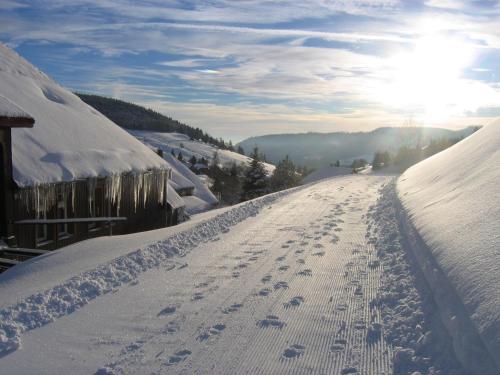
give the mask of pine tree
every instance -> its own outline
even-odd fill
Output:
[[[174,149],[171,150],[171,154],[175,159],[177,157],[175,153]]]
[[[179,153],[177,157],[178,160],[182,162],[183,162],[183,156],[181,151],[179,151]]]
[[[263,195],[268,192],[268,184],[267,175],[263,164],[260,158],[257,147],[255,147],[251,156],[252,160],[249,167],[247,169],[244,176],[242,191],[241,200],[244,201],[258,197]]]
[[[212,181],[211,189],[213,193],[220,197],[224,191],[225,179],[225,175],[223,171],[220,166],[220,162],[217,151],[215,151],[210,165],[208,170],[208,174]]]
[[[237,151],[239,154],[244,155],[245,155],[245,152],[242,146],[238,146]]]
[[[277,165],[270,180],[271,187],[272,191],[278,191],[294,187],[300,184],[300,175],[297,171],[297,168],[287,155],[285,159],[280,161]]]
[[[189,162],[191,166],[193,166],[197,164],[197,161],[196,156],[193,155],[190,159]]]

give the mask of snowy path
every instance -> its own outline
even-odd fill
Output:
[[[391,178],[380,176],[349,176],[319,183],[291,194],[208,242],[198,245],[184,257],[175,257],[160,266],[140,275],[138,280],[92,301],[83,308],[52,323],[24,333],[23,348],[0,359],[0,365],[17,373],[147,374],[180,373],[190,374],[241,373],[388,374],[392,372],[392,349],[379,335],[380,312],[370,302],[376,298],[382,270],[371,242],[366,218],[370,206],[374,205],[379,197],[381,187]]]

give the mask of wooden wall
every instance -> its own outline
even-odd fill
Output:
[[[159,193],[154,185],[149,192],[147,201],[144,203],[143,194],[139,194],[139,198],[135,208],[133,199],[134,181],[132,175],[123,175],[122,181],[121,195],[119,213],[117,202],[113,203],[105,197],[105,182],[103,178],[96,181],[96,209],[95,216],[104,217],[127,217],[126,221],[116,223],[112,228],[113,234],[124,234],[156,229],[177,223],[177,211],[172,209],[168,204],[158,202]],[[48,241],[36,243],[36,225],[15,225],[15,233],[19,247],[49,249],[56,249],[86,239],[109,234],[109,227],[103,223],[97,223],[95,228],[91,228],[88,223],[74,223],[68,224],[68,236],[64,236],[55,240],[57,227],[55,224],[47,225]],[[57,188],[68,193],[65,198],[68,218],[87,218],[92,216],[89,201],[89,185],[87,180],[78,180],[73,182],[56,184]],[[19,188],[14,199],[14,221],[30,219],[36,219],[37,215],[34,207],[26,203],[26,192],[29,196],[34,193],[33,189],[29,188],[22,193]],[[57,203],[47,213],[47,219],[58,219]],[[75,184],[74,189],[68,188],[68,184]],[[73,201],[72,191],[76,193]]]

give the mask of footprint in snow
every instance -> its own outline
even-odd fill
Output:
[[[346,367],[341,370],[341,375],[357,374],[358,373],[357,368],[353,367]]]
[[[256,261],[260,258],[259,257],[255,256],[253,256],[249,258],[248,257],[248,261]]]
[[[325,247],[321,244],[316,244],[312,247],[317,248],[322,248]]]
[[[283,261],[286,259],[286,256],[280,256],[276,258],[277,263],[278,262]]]
[[[321,252],[316,252],[311,255],[316,256],[317,256],[321,257],[325,255],[325,252],[323,251],[319,251]]]
[[[297,358],[303,354],[305,350],[305,346],[297,344],[294,344],[287,348],[286,348],[282,354],[283,359],[290,359]]]
[[[340,352],[344,350],[347,343],[346,339],[344,339],[338,338],[340,339],[335,339],[333,344],[330,347],[330,352]]]
[[[280,247],[282,248],[289,248],[290,246],[285,244]]]
[[[241,263],[237,265],[232,269],[238,270],[236,269],[243,269],[248,267],[248,263]]]
[[[236,271],[232,273],[232,277],[235,278],[239,278],[240,274],[241,273]]]
[[[275,328],[282,329],[286,324],[280,320],[278,316],[272,315],[267,315],[265,319],[260,320],[257,322],[257,326],[261,328]]]
[[[219,335],[226,327],[224,324],[217,324],[203,331],[197,338],[198,341],[205,341],[209,339],[210,337]]]
[[[173,365],[183,361],[192,353],[190,350],[185,349],[177,352],[173,355],[169,357],[167,365]]]
[[[270,281],[272,278],[272,276],[270,275],[265,275],[261,280],[262,283],[266,283]]]
[[[200,300],[204,298],[204,294],[200,292],[195,293],[192,297],[191,300],[194,301]]]
[[[295,296],[297,297],[293,297],[289,302],[285,303],[284,304],[284,308],[287,309],[288,309],[300,306],[300,304],[304,302],[304,298],[301,296]]]
[[[273,291],[269,288],[264,288],[262,289],[258,292],[259,297],[260,296],[267,296]]]
[[[281,289],[288,289],[288,283],[284,281],[280,281],[278,282],[274,285],[274,289],[276,290]]]
[[[234,304],[222,310],[223,313],[226,314],[230,314],[239,311],[240,308],[243,307],[243,304]]]
[[[310,269],[306,269],[299,271],[297,274],[297,275],[302,276],[312,276],[312,270]]]
[[[289,266],[285,265],[281,266],[278,268],[278,271],[285,271],[289,269]]]
[[[296,262],[300,264],[305,264],[305,260],[303,259],[297,259],[297,261]]]
[[[163,333],[168,334],[174,334],[178,332],[180,328],[179,324],[177,322],[173,321],[167,324],[163,330]]]
[[[168,306],[161,310],[157,315],[158,316],[163,316],[170,315],[174,314],[179,306],[180,305],[168,305]]]

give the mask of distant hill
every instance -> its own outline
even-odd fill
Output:
[[[231,145],[225,143],[222,139],[218,139],[211,136],[199,128],[192,127],[157,112],[132,103],[116,99],[90,94],[76,93],[84,102],[96,109],[122,128],[134,130],[144,130],[158,132],[172,132],[184,134],[195,140],[201,140],[206,143],[212,144],[222,149],[229,149]]]
[[[381,150],[395,151],[402,145],[413,145],[419,142],[424,146],[432,139],[448,138],[452,139],[463,138],[473,133],[478,128],[472,127],[456,131],[438,128],[427,128],[413,127],[395,128],[383,127],[370,132],[362,132],[348,133],[344,132],[330,133],[275,134],[248,138],[235,146],[240,146],[248,152],[255,146],[259,146],[259,151],[264,154],[269,162],[274,163],[284,158],[287,154],[297,164],[314,168],[326,166],[339,159],[344,165],[357,158],[364,158],[371,161],[375,152]]]

